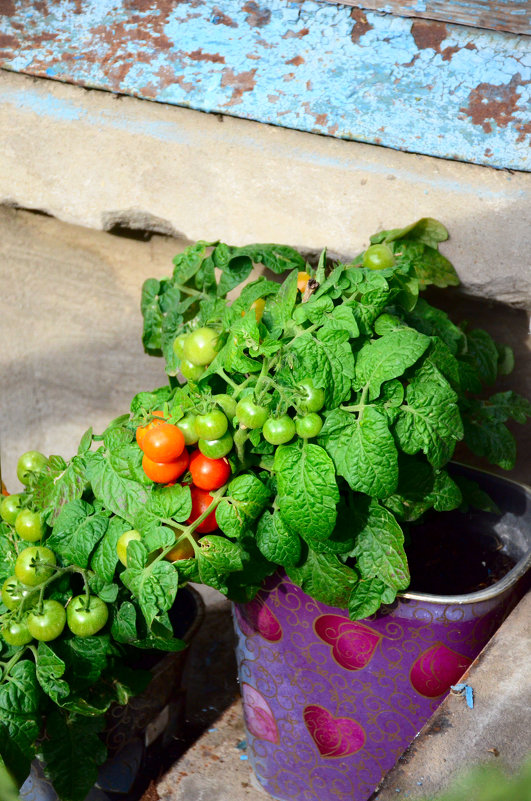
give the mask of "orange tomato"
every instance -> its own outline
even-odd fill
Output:
[[[1,485],[1,494],[5,496],[8,496],[9,494],[2,480]]]
[[[195,554],[193,547],[189,540],[185,538],[175,546],[172,550],[168,552],[164,558],[169,561],[174,562],[180,560],[193,558]],[[198,539],[198,533],[194,531],[192,535],[197,542]]]
[[[297,279],[297,287],[301,294],[304,294],[308,283],[311,277],[308,273],[303,271],[299,271]]]
[[[185,442],[184,435],[178,427],[172,424],[162,422],[148,429],[143,436],[141,448],[150,460],[160,463],[167,463],[174,462],[182,453],[185,447]]]
[[[163,463],[153,461],[144,453],[142,460],[142,466],[146,476],[156,483],[167,484],[174,482],[186,471],[189,463],[189,455],[186,448],[177,459],[171,462]]]
[[[164,422],[163,412],[159,410],[156,410],[151,413],[154,417],[161,418],[161,420],[155,419],[146,425],[137,428],[136,433],[136,439],[137,443],[142,450],[143,448],[142,443],[147,432],[157,426]]]

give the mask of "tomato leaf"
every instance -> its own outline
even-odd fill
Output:
[[[296,565],[301,555],[301,542],[299,536],[291,531],[285,526],[281,516],[277,510],[273,514],[267,510],[259,520],[256,535],[256,541],[259,549],[268,560],[279,565],[288,567]]]
[[[159,613],[168,611],[172,606],[176,596],[178,587],[178,573],[171,563],[159,561],[145,567],[128,567],[121,575],[124,584],[138,600],[139,604],[148,626],[151,627],[152,622]],[[128,550],[128,561],[129,559],[129,551],[133,551],[134,546],[138,546],[139,542],[132,542]]]
[[[69,685],[61,678],[65,671],[65,662],[57,656],[45,642],[39,642],[36,651],[36,676],[39,683],[43,690],[56,703],[60,705],[63,699],[67,697],[70,691]]]
[[[226,535],[232,538],[239,538],[247,526],[259,517],[270,497],[270,491],[258,478],[251,474],[246,474],[237,477],[230,482],[227,491],[227,495],[222,498],[216,509],[216,520],[219,527]]]
[[[38,509],[43,512],[49,525],[53,525],[64,506],[72,500],[81,498],[87,482],[85,459],[81,456],[75,456],[68,464],[59,456],[51,456],[39,476],[34,487],[34,502]]]
[[[387,587],[384,582],[377,578],[366,579],[362,578],[353,590],[349,598],[348,603],[349,616],[351,620],[364,619],[377,612],[383,602],[388,603],[392,603],[396,595],[395,591]]]
[[[108,583],[112,581],[118,561],[117,549],[117,544],[120,537],[126,531],[130,529],[129,524],[117,516],[114,516],[109,520],[107,528],[103,537],[100,541],[91,560],[91,567],[95,572],[104,582]]]
[[[313,598],[328,605],[342,608],[346,606],[353,588],[357,582],[358,578],[355,571],[341,562],[335,554],[325,554],[317,553],[309,547],[305,558],[299,565],[287,568],[286,572],[289,578]]]
[[[350,393],[354,376],[354,359],[351,347],[348,340],[348,331],[325,327],[315,334],[305,333],[294,339],[286,348],[286,360],[293,374],[295,381],[304,379],[311,376],[315,386],[324,389],[326,406],[332,409],[347,398]]]
[[[354,510],[354,525],[358,531],[355,545],[350,555],[357,557],[356,568],[364,579],[379,578],[385,585],[397,590],[405,589],[409,584],[410,579],[407,561],[403,546],[404,540],[403,532],[391,512],[383,507],[375,500],[371,500],[368,504],[359,503]]]
[[[93,506],[81,500],[72,500],[64,507],[56,521],[51,535],[46,539],[46,545],[70,564],[74,564],[84,568],[88,567],[90,555],[105,533],[108,525],[108,518],[101,514],[93,514]]]
[[[17,663],[11,670],[9,676],[9,681],[5,681],[0,684],[0,720],[14,746],[24,754],[30,756],[34,754],[34,742],[40,731],[41,725],[39,712],[40,700],[40,693],[36,675],[36,669],[34,663],[28,660],[24,660]],[[10,755],[0,744],[0,753],[9,768]],[[17,764],[12,769],[17,773]]]
[[[285,526],[292,532],[297,534],[306,540],[326,540],[333,530],[337,515],[336,506],[339,500],[339,493],[335,476],[334,464],[324,449],[317,445],[296,443],[277,447],[274,464],[278,483],[278,506]]]
[[[119,474],[110,462],[108,456],[100,450],[88,455],[87,474],[93,490],[96,497],[100,498],[109,510],[133,524],[135,516],[145,504],[148,496],[146,488],[134,480],[125,478]]]
[[[422,356],[430,344],[430,338],[410,328],[404,328],[386,334],[365,344],[358,353],[356,361],[354,386],[357,390],[367,386],[369,390],[369,399],[373,400],[379,396],[382,382],[399,377]]]

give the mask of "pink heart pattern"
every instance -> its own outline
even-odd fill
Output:
[[[247,636],[252,636],[258,633],[265,639],[270,642],[278,642],[282,637],[282,630],[278,620],[274,614],[265,604],[259,596],[244,605],[235,605],[235,616],[242,632]]]
[[[305,724],[309,733],[323,758],[333,759],[348,756],[355,753],[361,749],[365,742],[365,733],[359,723],[353,719],[335,717],[326,709],[317,705],[309,705],[304,710],[303,714]]]
[[[279,743],[279,734],[277,725],[272,712],[266,699],[254,688],[246,683],[242,683],[242,690],[244,713],[247,730],[254,736],[259,739],[265,740],[275,744]]]
[[[357,622],[353,622],[338,615],[330,614],[325,614],[316,619],[314,626],[316,634],[326,643],[332,646],[332,653],[336,662],[347,670],[359,670],[363,668],[371,661],[382,635]]]
[[[473,660],[454,651],[441,643],[436,643],[420,655],[412,666],[410,673],[410,680],[413,687],[419,694],[429,698],[435,698],[449,690],[451,685],[455,683],[470,665]]]

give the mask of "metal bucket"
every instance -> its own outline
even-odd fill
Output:
[[[500,517],[481,512],[473,513],[475,526],[478,522],[497,534],[505,552],[517,563],[503,579],[483,590],[460,596],[442,596],[405,592],[395,602],[364,621],[350,622],[347,610],[330,607],[311,599],[283,575],[273,576],[252,602],[234,607],[238,663],[250,759],[259,783],[275,798],[288,801],[365,801],[468,667],[524,592],[524,578],[531,563],[531,490],[511,481],[455,465],[453,470],[478,481],[503,511]]]

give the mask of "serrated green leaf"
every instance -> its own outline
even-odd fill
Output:
[[[251,272],[253,267],[253,263],[249,256],[245,255],[239,255],[237,251],[222,268],[222,274],[218,284],[217,293],[219,297],[224,296],[234,288],[247,279]]]
[[[26,751],[11,738],[8,726],[0,720],[0,798],[4,801],[20,801],[18,790],[29,776],[33,754],[33,749]]]
[[[96,636],[83,638],[77,637],[62,637],[52,642],[51,648],[67,667],[67,673],[66,677],[71,685],[78,687],[86,687],[94,684],[100,676],[106,666],[111,647],[109,634],[100,634]]]
[[[272,514],[267,510],[259,520],[256,535],[256,543],[261,552],[269,561],[282,566],[292,566],[297,564],[301,555],[301,542],[299,536],[287,529],[283,522],[281,515],[276,511]]]
[[[216,520],[219,527],[228,537],[239,538],[247,526],[258,518],[270,498],[270,491],[258,478],[251,474],[244,474],[233,479],[228,486],[227,495],[222,498],[216,509]]]
[[[410,579],[407,561],[403,546],[404,540],[403,532],[393,515],[376,501],[372,499],[367,509],[360,506],[360,511],[356,525],[358,532],[355,546],[350,554],[357,557],[356,567],[364,579],[378,578],[387,586],[397,590],[405,589],[409,584]]]
[[[40,731],[41,725],[39,710],[39,687],[36,677],[36,669],[34,663],[28,660],[18,662],[10,671],[9,680],[0,684],[0,720],[7,731],[10,739],[23,753],[32,755],[34,751],[34,742]],[[3,758],[6,760],[4,749],[0,749]]]
[[[337,408],[328,415],[318,440],[330,455],[338,473],[346,479],[352,489],[381,499],[394,492],[398,479],[397,450],[384,413],[374,407],[368,406],[360,417]]]
[[[306,265],[304,258],[295,250],[289,246],[276,244],[253,244],[240,247],[237,252],[242,255],[248,255],[254,264],[261,263],[273,272],[279,274],[295,269],[303,271]]]
[[[106,583],[111,582],[113,578],[118,561],[116,546],[121,535],[130,529],[130,525],[119,517],[113,516],[109,521],[106,531],[97,548],[91,560],[91,567],[100,578]]]
[[[473,452],[479,456],[486,458],[489,462],[507,470],[513,469],[516,458],[516,442],[513,435],[501,421],[483,412],[479,404],[473,408],[473,412],[463,413],[464,438],[467,445]]]
[[[81,500],[72,500],[64,507],[56,520],[52,533],[47,539],[46,544],[58,555],[69,563],[84,568],[88,567],[90,555],[105,534],[108,524],[108,518],[102,514],[93,514],[93,507]]]
[[[132,524],[134,523],[135,516],[144,506],[147,500],[147,490],[136,481],[122,477],[115,469],[103,452],[99,451],[88,455],[87,474],[96,497],[100,498],[108,509]]]
[[[346,607],[353,588],[357,582],[358,578],[356,572],[341,562],[335,554],[316,553],[312,548],[308,548],[306,556],[299,565],[287,568],[287,576],[306,593],[316,600],[329,605],[341,608]]]
[[[189,486],[178,484],[170,487],[161,487],[157,486],[153,487],[147,498],[146,505],[146,511],[158,519],[174,519],[180,522],[188,519],[191,513],[192,504],[190,490]]]
[[[294,309],[297,296],[297,271],[292,271],[284,281],[275,295],[267,299],[266,305],[262,317],[262,321],[268,330],[272,339],[279,339],[291,318]]]
[[[358,353],[356,362],[355,375],[355,385],[358,389],[368,385],[369,391],[369,399],[373,400],[379,396],[381,383],[400,376],[422,356],[430,344],[429,338],[413,329],[405,328],[385,334],[378,339],[365,344]]]
[[[324,449],[315,444],[297,442],[293,444],[278,447],[275,453],[274,465],[277,479],[278,489],[277,503],[284,523],[290,531],[297,534],[307,541],[315,540],[320,541],[326,540],[334,529],[337,514],[336,507],[339,500],[339,493],[335,476],[334,464]]]
[[[59,456],[51,456],[39,475],[35,484],[33,498],[36,507],[43,512],[49,525],[53,525],[65,505],[75,499],[81,498],[87,482],[85,459],[81,456],[75,456],[68,464]]]
[[[180,284],[186,284],[197,272],[200,268],[206,252],[206,248],[210,243],[199,241],[186,248],[183,252],[176,255],[173,260],[174,268],[173,275],[173,279]]]
[[[357,620],[366,618],[377,612],[386,596],[386,603],[390,603],[394,600],[389,593],[389,588],[380,579],[376,578],[367,579],[363,577],[353,589],[348,601],[349,616],[351,620]]]
[[[70,689],[66,681],[61,678],[65,671],[65,662],[57,656],[45,642],[39,642],[36,651],[36,676],[39,683],[43,690],[55,703],[60,705],[62,700],[68,696]]]
[[[128,601],[124,601],[116,611],[114,615],[111,627],[111,632],[113,637],[117,642],[126,643],[131,643],[137,639],[136,612],[134,605]]]
[[[145,567],[129,567],[121,574],[123,583],[137,599],[146,621],[149,628],[154,619],[159,613],[168,611],[174,602],[178,588],[178,574],[173,564],[163,561],[157,561]],[[128,565],[129,563],[129,550],[140,543],[132,542],[128,550]]]
[[[343,330],[323,329],[315,334],[306,333],[294,339],[286,349],[286,359],[295,381],[302,380],[311,375],[315,387],[323,387],[325,394],[325,403],[328,408],[333,408],[346,399],[350,395],[354,370],[354,359],[347,332]]]
[[[495,344],[492,338],[486,331],[480,329],[476,329],[469,332],[466,337],[467,345],[467,352],[462,358],[476,370],[481,382],[484,384],[490,385],[494,383],[497,377],[498,369],[498,352]]]
[[[448,240],[448,232],[444,225],[433,218],[423,218],[401,229],[394,229],[377,233],[370,238],[371,243],[390,242],[403,239],[417,240],[426,244],[432,247],[437,247],[438,243]]]

